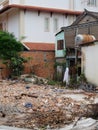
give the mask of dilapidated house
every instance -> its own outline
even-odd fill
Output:
[[[70,25],[72,26],[62,27],[60,32],[59,32],[54,36],[56,36],[55,53],[56,61],[58,64],[58,66],[60,62],[61,63],[63,64],[65,61],[66,66],[69,67],[70,71],[70,75],[73,76],[75,76],[78,72],[78,77],[81,73],[81,50],[78,46],[78,49],[75,42],[75,38],[78,34],[87,35],[93,35],[96,39],[97,41],[98,39],[98,12],[92,12],[85,9],[83,13],[77,17],[77,19]],[[77,65],[78,70],[76,73],[75,67],[76,69],[76,64]],[[62,69],[62,73],[64,72],[64,69]],[[61,53],[62,51],[62,55],[60,55]],[[64,74],[60,74],[62,75]],[[61,60],[62,59],[64,60]]]

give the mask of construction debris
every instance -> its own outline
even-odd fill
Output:
[[[98,97],[97,93],[94,93],[86,92],[82,90],[68,90],[64,88],[58,88],[58,86],[51,86],[46,84],[46,79],[45,81],[44,79],[45,83],[37,84],[30,82],[33,81],[32,79],[27,82],[27,79],[25,82],[25,77],[22,77],[21,80],[16,81],[6,80],[2,80],[0,83],[0,125],[12,126],[22,128],[29,128],[34,130],[51,129],[58,128],[70,123],[75,122],[74,126],[78,125],[77,124],[77,119],[84,117],[94,117],[98,116],[98,109],[97,111],[98,105]]]
[[[96,119],[88,118],[83,118],[77,122],[76,126],[73,126],[74,123],[69,124],[71,125],[66,125],[65,127],[58,129],[54,129],[57,130],[98,130],[98,121],[94,120]]]

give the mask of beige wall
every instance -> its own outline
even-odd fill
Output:
[[[82,72],[83,70],[88,81],[96,85],[98,85],[98,42],[97,42],[93,45],[82,47]]]

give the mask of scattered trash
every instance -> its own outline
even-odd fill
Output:
[[[25,82],[23,79],[26,77],[22,77],[22,79],[17,82],[16,82],[9,80],[2,80],[0,83],[0,124],[3,125],[13,126],[21,128],[39,129],[37,130],[46,129],[52,129],[61,127],[67,124],[67,125],[74,122],[74,129],[77,125],[79,120],[77,119],[80,117],[96,117],[98,114],[98,109],[97,111],[98,105],[98,97],[97,93],[93,93],[90,91],[85,91],[82,89],[75,90],[71,90],[63,88],[58,88],[58,86],[44,85],[35,84],[31,82]],[[5,115],[4,117],[2,114],[3,112]]]
[[[31,87],[29,86],[25,86],[26,89],[29,89]]]
[[[32,104],[28,102],[27,104],[26,102],[24,106],[27,108],[32,108],[33,105]]]

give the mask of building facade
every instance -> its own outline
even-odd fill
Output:
[[[36,43],[36,48],[32,49],[32,51],[37,51],[40,44],[42,45],[41,50],[43,50],[42,47],[46,44],[50,45],[48,46],[53,46],[55,42],[55,34],[60,31],[61,31],[61,27],[66,27],[70,25],[76,20],[77,16],[81,14],[85,7],[86,8],[90,10],[94,10],[97,11],[98,9],[98,5],[97,0],[78,0],[80,1],[74,0],[52,0],[54,1],[46,0],[2,0],[0,4],[0,30],[7,31],[14,34],[17,39],[22,41],[25,44],[29,43],[31,47],[31,43],[35,45]],[[60,52],[57,52],[57,56],[58,54],[62,55],[65,55],[65,51],[61,52],[61,50],[58,51]],[[62,34],[61,37],[63,36]],[[65,49],[65,44],[64,47]],[[60,49],[60,45],[59,48]]]
[[[24,42],[48,43],[55,43],[55,33],[56,33],[61,30],[59,29],[63,26],[67,26],[71,25],[78,15],[86,8],[89,10],[98,11],[98,1],[96,0],[78,0],[80,1],[74,0],[66,0],[66,3],[65,0],[53,0],[52,2],[48,0],[2,0],[0,4],[0,29],[2,29],[6,31],[13,32],[18,39],[21,39],[21,37],[25,37],[24,40]]]
[[[56,49],[55,54],[56,60],[58,63],[62,63],[62,65],[64,61],[65,62],[67,67],[71,68],[70,69],[70,77],[75,77],[75,75],[80,76],[81,72],[81,48],[78,47],[76,39],[74,38],[78,35],[83,35],[83,36],[86,40],[87,43],[89,39],[89,35],[92,35],[97,41],[98,39],[98,12],[95,12],[89,11],[85,9],[85,11],[79,16],[77,18],[71,25],[71,26],[64,27],[60,28],[63,29],[58,33],[55,35],[56,39],[55,47]],[[58,46],[62,47],[59,50]],[[64,73],[63,69],[61,72]],[[81,40],[82,39],[77,39],[77,40]],[[60,36],[64,35],[63,36],[63,37]],[[61,40],[62,42],[62,43],[60,42]],[[62,56],[61,54],[62,52]],[[77,67],[77,71],[76,69]]]
[[[78,11],[73,11],[68,9],[69,5],[68,1],[67,4],[64,4],[64,0],[61,2],[58,0],[54,2],[49,2],[49,0],[41,0],[37,1],[33,0],[4,0],[0,5],[0,28],[5,31],[8,31],[14,33],[17,38],[20,39],[22,38],[20,37],[25,37],[23,41],[25,42],[48,43],[54,43],[55,41],[55,33],[59,31],[62,26],[67,26],[73,22],[76,18],[76,16],[80,14],[80,12]],[[55,5],[57,6],[54,6]],[[64,6],[65,5],[67,6]]]
[[[82,71],[87,79],[87,81],[88,81],[93,84],[97,86],[98,86],[98,81],[97,76],[98,78],[98,72],[97,74],[98,70],[98,61],[96,57],[98,54],[98,41],[94,41],[96,42],[88,42],[84,44],[81,44],[82,58],[81,59],[82,67]]]

